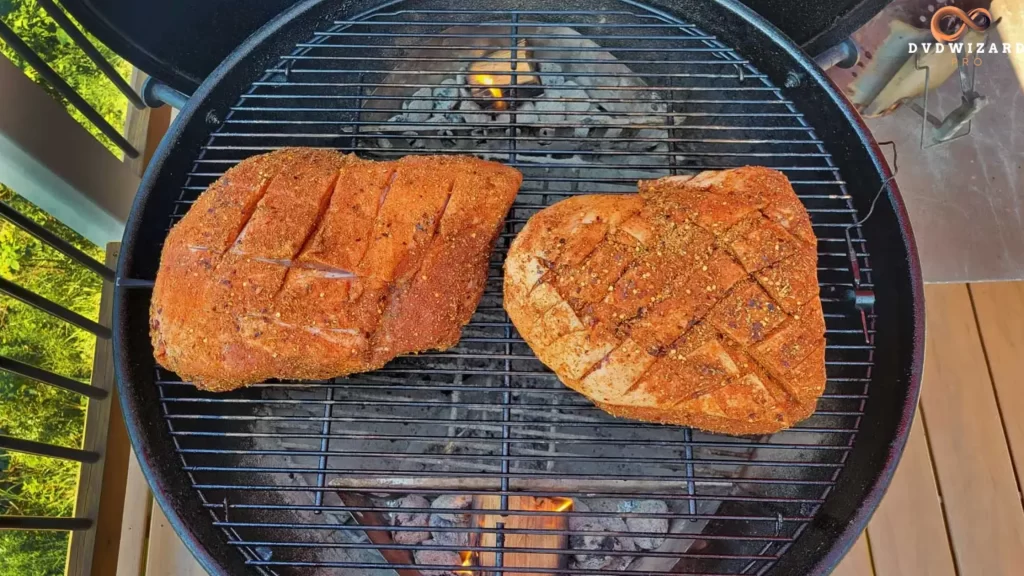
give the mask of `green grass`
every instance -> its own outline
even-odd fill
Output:
[[[92,319],[97,319],[101,286],[99,277],[5,221],[0,221],[0,276]],[[88,382],[91,375],[95,339],[93,335],[10,298],[2,297],[0,301],[0,355],[19,360],[83,382]],[[0,372],[0,433],[62,446],[80,447],[82,443],[86,398],[5,372]],[[72,516],[80,464],[50,458],[0,451],[0,513],[14,515]],[[65,532],[31,532],[1,531],[0,536],[0,576],[20,576],[63,573],[69,534]],[[0,184],[0,198],[95,257],[102,256],[99,249]]]
[[[97,320],[102,282],[98,276],[7,222],[0,219],[0,276],[88,318]],[[91,378],[95,336],[15,300],[0,296],[0,354],[85,383]],[[0,0],[0,19],[8,25],[115,127],[123,126],[128,102],[33,0]],[[70,447],[82,446],[86,398],[0,371],[0,434]],[[0,515],[72,516],[76,498],[79,464],[0,450]],[[0,576],[63,575],[69,539],[68,532],[0,531]],[[0,183],[0,199],[100,261],[103,251]],[[68,112],[119,158],[121,153],[54,91],[40,82],[38,75],[0,41],[0,51],[67,108]],[[94,40],[95,44],[126,78],[131,66]]]

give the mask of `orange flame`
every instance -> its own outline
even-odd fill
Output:
[[[572,508],[573,504],[573,500],[569,498],[564,498],[559,505],[554,511],[557,512],[561,512],[566,511]]]
[[[493,108],[497,110],[504,110],[508,108],[508,103],[502,100],[503,92],[500,88],[494,87],[495,80],[493,76],[484,74],[479,74],[471,77],[471,82],[489,87],[486,89],[495,100]]]
[[[461,565],[463,567],[468,567],[473,565],[474,553],[471,551],[460,551]],[[471,570],[458,570],[454,573],[459,576],[473,576],[474,572]]]

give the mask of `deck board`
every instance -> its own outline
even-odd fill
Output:
[[[153,501],[149,537],[149,544],[145,576],[206,576],[207,572],[202,568],[175,533],[164,513],[157,504]]]
[[[946,526],[922,419],[918,416],[913,423],[909,439],[898,468],[882,502],[870,522],[867,530],[871,543],[871,552],[876,576],[956,576],[956,571],[950,550]]]
[[[1002,418],[1004,429],[1019,480],[1024,473],[1024,420],[1021,416],[1024,412],[1024,329],[1024,282],[1018,283],[989,283],[972,285],[970,289],[986,355]]]
[[[832,576],[877,576],[873,568],[872,555],[868,540],[868,535],[863,532],[837,567],[833,571]]]
[[[930,285],[926,290],[928,325],[924,379],[921,406],[939,488],[943,497],[953,551],[961,575],[1018,575],[1024,563],[1024,517],[998,409],[967,285]]]

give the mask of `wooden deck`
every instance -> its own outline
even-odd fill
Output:
[[[842,576],[953,575],[1008,575],[1024,573],[1024,510],[1021,505],[1019,478],[1024,464],[1024,382],[1024,283],[930,285],[926,288],[927,328],[926,362],[922,396],[908,445],[890,488],[862,537],[834,573]]]
[[[1024,373],[1024,283],[930,285],[926,288],[928,324],[926,365],[921,403],[903,459],[885,498],[861,538],[834,572],[836,576],[1006,576],[1024,573],[1024,519],[1018,479],[1024,468]],[[117,576],[160,576],[199,575],[203,573],[168,525],[162,513],[137,505],[125,506],[125,528]],[[129,473],[128,496],[138,502],[141,475]],[[143,551],[144,531],[148,525],[148,551]]]

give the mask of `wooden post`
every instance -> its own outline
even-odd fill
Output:
[[[97,519],[100,511],[108,449],[107,443],[112,406],[116,401],[111,340],[97,337],[94,358],[91,385],[108,392],[107,398],[100,400],[90,400],[87,406],[83,449],[101,454],[103,458],[96,463],[82,464],[77,489],[77,499],[74,510],[75,516]],[[69,545],[66,576],[88,576],[91,572],[97,534],[98,525],[95,521],[90,529],[72,533]],[[110,326],[113,304],[113,283],[109,281],[103,283],[98,321],[105,326]],[[118,261],[119,243],[109,243],[106,248],[106,264],[112,266]],[[120,499],[120,495],[107,493],[108,498]]]

